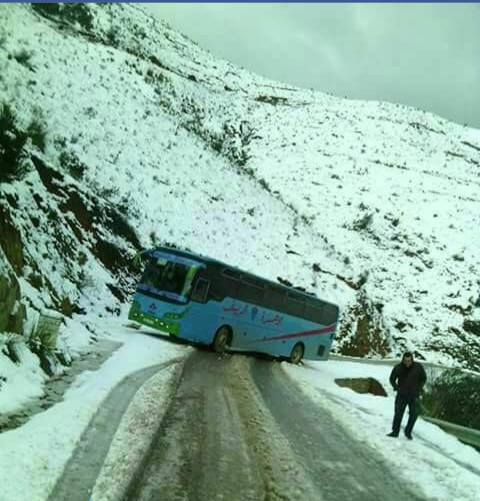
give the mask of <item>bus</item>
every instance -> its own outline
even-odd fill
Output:
[[[131,320],[188,341],[211,346],[215,352],[223,353],[225,349],[264,353],[297,364],[303,359],[327,360],[335,334],[339,312],[337,306],[298,289],[261,278],[255,275],[210,258],[189,252],[167,247],[159,247],[140,253],[145,268],[139,283],[128,315]]]

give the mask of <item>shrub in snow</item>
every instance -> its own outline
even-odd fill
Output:
[[[119,38],[120,31],[118,27],[116,26],[111,26],[109,30],[107,31],[106,36],[108,43],[114,47],[118,47],[119,46],[120,36]]]
[[[469,332],[478,336],[480,336],[480,321],[470,320],[465,320],[463,324],[463,329],[468,332]]]
[[[23,338],[19,335],[14,333],[4,333],[0,335],[0,351],[8,357],[13,363],[18,364],[20,363],[20,359],[17,347],[19,343],[23,342]]]
[[[26,133],[18,129],[16,123],[16,116],[9,104],[3,103],[0,106],[0,182],[9,182],[15,179],[20,178],[25,174],[27,169],[26,164],[26,157],[24,149],[28,137]]]
[[[33,10],[45,17],[49,18],[54,17],[66,22],[76,25],[78,25],[88,31],[92,31],[94,18],[89,5],[80,3],[70,4],[40,3],[33,3],[32,6]]]
[[[271,193],[271,189],[267,182],[264,178],[260,178],[259,181],[260,186],[268,192]]]
[[[79,160],[76,154],[72,151],[68,150],[65,150],[60,153],[59,157],[59,161],[62,168],[68,172],[74,179],[79,180],[83,178],[84,174],[87,169],[87,166]]]
[[[30,138],[32,145],[36,147],[41,151],[44,152],[46,147],[46,126],[42,116],[41,110],[39,108],[35,108],[33,114],[33,118],[26,130],[27,137]]]
[[[255,98],[256,101],[265,103],[270,104],[275,106],[279,104],[283,105],[287,104],[288,100],[286,97],[273,96],[269,95],[260,95]]]
[[[360,231],[368,229],[371,225],[373,217],[373,213],[368,213],[353,223],[352,228],[357,231]]]
[[[61,5],[57,3],[33,3],[32,6],[33,10],[43,15],[57,15],[60,13]]]
[[[38,356],[40,360],[40,364],[42,368],[48,375],[53,375],[56,364],[56,359],[55,354],[59,329],[63,317],[55,312],[49,314],[44,313],[39,315],[28,341],[30,350]]]
[[[33,72],[34,68],[31,62],[32,52],[30,52],[25,49],[21,49],[20,51],[16,52],[13,54],[13,58],[20,64],[24,66]]]
[[[23,177],[28,169],[28,156],[25,147],[29,139],[31,144],[44,152],[46,144],[46,130],[45,125],[42,119],[40,110],[35,109],[33,113],[33,118],[25,131],[18,125],[18,121],[15,113],[10,105],[3,102],[0,106],[0,182],[10,182],[15,179],[19,179]]]
[[[443,372],[439,375],[431,374],[427,381],[427,385],[421,400],[424,413],[429,416],[447,421],[463,426],[480,429],[480,378],[478,375],[466,373],[458,369],[450,369]]]
[[[164,74],[159,71],[152,69],[154,68],[149,68],[144,76],[144,79],[146,83],[151,85],[158,84],[162,84],[168,81],[168,79]]]

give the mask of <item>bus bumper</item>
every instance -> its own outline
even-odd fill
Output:
[[[152,315],[145,313],[140,310],[136,308],[132,307],[129,311],[128,319],[142,324],[168,333],[177,336],[180,334],[180,323],[170,320],[163,318],[158,318]]]

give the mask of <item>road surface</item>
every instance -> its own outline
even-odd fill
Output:
[[[349,435],[330,412],[312,402],[288,377],[277,362],[247,355],[219,355],[206,350],[195,350],[187,359],[168,408],[164,413],[148,453],[138,465],[131,465],[131,469],[139,472],[123,491],[123,497],[114,501],[421,501],[405,481],[399,480],[386,463],[370,446]],[[85,433],[84,438],[69,462],[63,475],[48,501],[85,501],[89,498],[121,416],[137,388],[155,372],[165,369],[165,364],[135,373],[113,391]]]
[[[263,359],[239,355],[218,355],[204,351],[196,351],[186,362],[175,398],[162,424],[162,428],[143,473],[132,485],[124,501],[275,501],[279,500],[332,501],[351,499],[357,501],[411,501],[420,499],[395,477],[383,460],[369,446],[348,435],[329,412],[310,401],[283,372],[278,363]]]

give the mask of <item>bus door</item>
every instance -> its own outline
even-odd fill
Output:
[[[221,325],[220,314],[220,300],[214,276],[206,270],[201,270],[194,281],[190,298],[191,300],[190,304],[192,309],[192,314],[191,318],[192,324],[188,326],[192,333],[192,339],[204,344],[211,344],[216,333]]]

